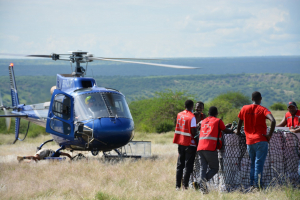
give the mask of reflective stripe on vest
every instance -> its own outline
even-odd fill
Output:
[[[179,131],[175,130],[175,134],[178,134],[186,136],[190,136],[191,138],[191,134],[189,133]]]
[[[218,139],[217,137],[211,137],[207,136],[209,137],[200,137],[199,140],[207,139],[212,140],[213,140],[217,141]],[[221,137],[220,138],[219,136],[219,140],[221,140]]]

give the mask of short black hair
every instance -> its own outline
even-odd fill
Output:
[[[213,106],[212,105],[209,109],[209,116],[216,116],[218,113],[217,107]]]
[[[256,91],[252,93],[252,98],[254,101],[258,101],[261,100],[262,97],[260,92]]]
[[[198,104],[203,105],[204,108],[204,103],[200,101],[199,101],[195,104]]]
[[[195,103],[191,100],[186,100],[185,103],[185,108],[189,109],[193,108],[194,104]]]

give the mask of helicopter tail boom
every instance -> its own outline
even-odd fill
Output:
[[[9,74],[11,90],[11,93],[12,107],[16,108],[12,110],[17,111],[17,106],[19,105],[19,101],[17,89],[15,78],[13,66],[14,66],[13,63],[11,63],[8,68],[9,68]],[[15,120],[15,141],[12,143],[14,143],[18,140],[19,136],[20,122],[21,119],[18,117],[16,117]]]
[[[13,68],[13,64],[12,62],[9,66],[9,73],[10,81],[11,91],[12,105],[13,107],[17,107],[19,103],[18,94],[16,84],[14,72]]]

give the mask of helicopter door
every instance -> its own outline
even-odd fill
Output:
[[[74,126],[73,122],[74,106],[74,101],[73,97],[67,94],[66,94],[59,90],[55,90],[52,96],[51,102],[50,104],[47,122],[46,128],[46,132],[62,137],[66,139],[71,140],[74,138]]]

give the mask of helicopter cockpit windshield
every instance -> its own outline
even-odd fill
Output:
[[[87,93],[79,95],[75,98],[75,120],[78,121],[86,120],[95,118],[110,117],[119,117],[132,119],[127,103],[125,99],[122,95],[114,93]]]

